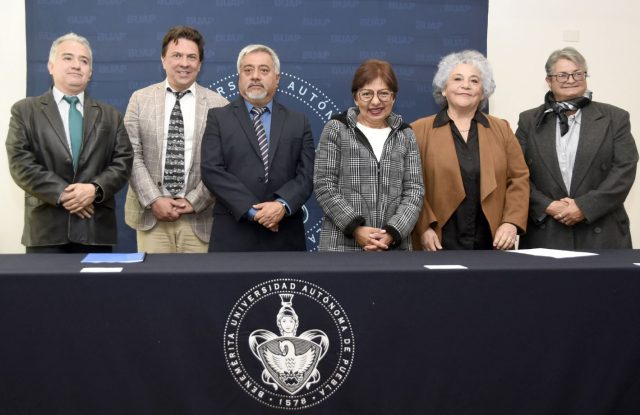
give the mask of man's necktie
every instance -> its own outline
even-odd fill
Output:
[[[167,145],[165,158],[163,183],[166,189],[174,196],[178,194],[184,187],[185,165],[185,160],[184,153],[185,149],[184,126],[183,118],[180,104],[180,100],[189,90],[181,92],[173,92],[176,98],[175,104],[170,115],[167,139]]]
[[[253,125],[257,135],[259,148],[261,157],[264,165],[265,173],[265,182],[268,182],[269,161],[268,158],[269,147],[266,133],[263,125],[260,118],[263,113],[269,108],[265,107],[253,107],[250,112],[252,117]]]
[[[69,131],[71,146],[71,151],[74,170],[77,169],[81,146],[83,133],[83,116],[77,108],[76,105],[79,101],[78,96],[68,96],[66,95],[62,98],[71,105],[70,106],[68,117]]]

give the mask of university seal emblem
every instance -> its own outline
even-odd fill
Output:
[[[280,337],[267,330],[260,329],[253,332],[249,337],[250,348],[256,358],[263,364],[262,381],[276,390],[281,388],[291,395],[296,395],[304,386],[308,389],[320,380],[320,374],[317,369],[318,362],[324,357],[329,346],[328,336],[320,330],[309,330],[296,337],[299,319],[292,305],[293,294],[279,294],[282,300],[280,309],[277,316],[277,322],[280,333]]]
[[[354,351],[354,339],[349,321],[340,304],[326,291],[314,284],[300,280],[284,278],[269,281],[254,287],[245,293],[235,305],[229,316],[225,330],[224,350],[228,366],[237,383],[253,398],[270,407],[292,409],[300,409],[319,404],[336,391],[345,380],[352,366]]]

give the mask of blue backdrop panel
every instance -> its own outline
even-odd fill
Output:
[[[87,37],[91,43],[94,55],[93,79],[88,92],[97,99],[110,103],[124,113],[131,93],[135,90],[164,79],[160,58],[162,37],[170,26],[182,24],[191,25],[201,31],[206,39],[204,63],[199,78],[200,83],[219,92],[230,100],[238,96],[236,58],[240,49],[250,43],[264,43],[274,48],[281,58],[282,74],[277,100],[309,115],[316,143],[324,125],[331,115],[353,105],[350,86],[354,70],[363,61],[370,58],[384,59],[392,63],[399,79],[400,89],[394,110],[409,122],[437,111],[431,92],[431,82],[439,59],[449,52],[471,48],[486,53],[488,0],[377,1],[373,0],[163,0],[130,2],[123,0],[26,0],[28,76],[27,94],[31,96],[43,93],[51,84],[46,65],[51,42],[60,35],[71,31]],[[309,250],[315,249],[322,214],[313,198],[305,205],[308,214],[306,224]],[[118,195],[119,251],[135,251],[135,233],[124,225],[123,216],[124,190]]]

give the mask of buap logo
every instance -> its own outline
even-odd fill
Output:
[[[317,285],[298,279],[281,278],[265,282],[248,290],[235,304],[229,315],[224,334],[224,349],[227,365],[236,382],[252,397],[267,406],[280,409],[302,409],[319,404],[335,392],[345,380],[352,366],[354,357],[354,337],[349,320],[344,310],[331,294]],[[301,328],[308,328],[298,335]]]
[[[268,330],[260,329],[253,331],[249,337],[249,342],[252,353],[263,364],[262,381],[267,385],[271,385],[277,392],[280,388],[293,396],[305,387],[308,389],[320,380],[320,374],[317,368],[318,363],[325,355],[329,346],[328,336],[322,331],[313,329],[296,336],[299,318],[293,307],[292,301],[294,294],[279,294],[281,301],[281,307],[277,316],[277,323],[280,333],[280,337]]]

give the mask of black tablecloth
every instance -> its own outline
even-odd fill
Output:
[[[268,414],[297,412],[307,414],[640,414],[640,266],[640,251],[601,251],[598,256],[567,259],[550,259],[503,252],[376,253],[344,254],[290,253],[148,255],[143,263],[123,264],[121,273],[82,273],[81,255],[0,255],[0,414]],[[282,306],[277,285],[296,282],[292,304],[299,318],[297,334],[320,329],[329,341],[325,358],[317,363],[320,381],[293,394],[274,389],[261,379],[262,363],[251,354],[248,339],[258,328],[279,334],[275,318]],[[243,385],[233,363],[238,358],[251,386]],[[468,269],[427,269],[423,265],[455,265],[465,265]],[[237,350],[230,352],[228,338],[237,332]],[[268,391],[260,399],[251,388]],[[254,286],[265,291],[251,295]]]

